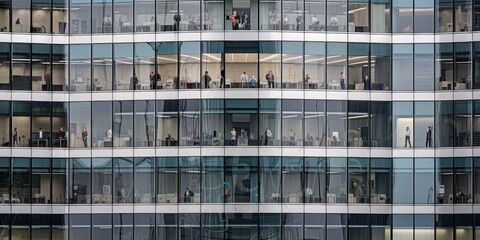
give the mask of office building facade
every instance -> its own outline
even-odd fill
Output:
[[[0,239],[256,239],[387,240],[422,239],[469,240],[480,239],[480,0],[225,0],[0,0]]]

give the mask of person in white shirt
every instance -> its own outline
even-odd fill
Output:
[[[111,128],[109,126],[106,132],[106,137],[108,138],[112,138],[113,133]]]
[[[315,14],[312,18],[312,24],[315,24],[319,21],[318,20],[316,16]]]
[[[245,73],[247,72],[243,72],[243,73],[240,78],[242,85],[245,85],[246,86],[248,82],[249,79],[247,74]]]
[[[407,125],[405,132],[405,147],[407,147],[407,142],[408,142],[409,147],[411,147],[411,143],[410,138],[411,132],[408,126]]]
[[[39,128],[39,130],[37,134],[37,138],[39,139],[43,139],[43,132],[42,128]]]
[[[104,17],[103,22],[104,26],[112,26],[112,19],[110,15],[106,15],[108,16]]]
[[[338,20],[336,16],[337,15],[333,15],[330,20],[330,25],[332,26],[336,26],[338,24]]]

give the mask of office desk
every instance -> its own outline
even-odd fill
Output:
[[[45,145],[41,147],[47,147],[48,145],[48,139],[41,138],[43,139],[34,139],[33,141],[37,143],[37,145],[36,143],[37,147],[40,147],[41,143],[40,145],[40,142],[44,142],[45,144]]]

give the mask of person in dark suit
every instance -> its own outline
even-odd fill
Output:
[[[221,89],[225,84],[225,71],[223,68],[221,71],[220,87]]]
[[[82,134],[82,140],[84,144],[85,149],[86,148],[88,147],[87,143],[87,139],[88,133],[86,129],[83,129]]]
[[[211,78],[208,73],[208,71],[205,71],[204,80],[205,88],[209,88],[209,84],[212,79]]]
[[[370,90],[370,80],[368,76],[369,75],[365,75],[364,79],[363,80],[364,86],[364,90]]]
[[[173,16],[174,20],[174,31],[178,31],[179,29],[180,24],[181,20],[181,15],[177,14]]]
[[[184,194],[184,203],[192,203],[193,197],[194,197],[194,193],[192,191],[187,188],[186,189],[186,190]]]

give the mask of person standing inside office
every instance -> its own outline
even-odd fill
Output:
[[[432,147],[432,127],[430,126],[429,125],[426,131],[426,142],[425,147]]]
[[[204,86],[205,90],[207,88],[209,88],[209,84],[211,81],[212,80],[208,73],[208,71],[205,71],[204,78],[204,84],[205,88]]]
[[[221,71],[220,87],[221,89],[225,84],[225,71],[223,68]]]
[[[13,131],[12,140],[12,146],[17,147],[18,147],[18,131],[16,126]]]
[[[411,146],[411,142],[410,140],[411,132],[408,126],[407,126],[405,130],[405,147],[407,147],[407,141],[409,146],[410,148]]]
[[[340,79],[340,85],[342,90],[345,90],[345,80],[344,73],[342,72],[340,72],[340,76],[339,81]]]
[[[365,75],[363,81],[364,86],[364,90],[370,90],[370,80],[368,76],[369,75]]]
[[[265,145],[266,147],[268,144],[269,138],[273,137],[272,136],[272,134],[269,128],[266,128],[264,133]]]
[[[303,24],[304,18],[302,13],[301,13],[297,16],[296,21],[296,30],[299,31],[303,31]]]
[[[44,79],[46,87],[46,91],[50,91],[51,87],[51,81],[50,72],[50,68],[48,67],[44,74]]]
[[[235,128],[232,128],[231,133],[230,131],[231,135],[231,144],[232,146],[236,146],[237,144],[236,140],[237,136],[237,133]]]
[[[190,190],[188,189],[190,188],[186,188],[186,190],[184,194],[184,203],[192,203],[192,201],[194,197],[194,193]]]
[[[229,18],[229,19],[232,23],[232,29],[234,30],[238,30],[239,26],[239,22],[238,21],[239,19],[236,11],[234,10],[232,14]]]
[[[269,70],[268,74],[266,75],[266,79],[268,83],[269,88],[275,88],[274,81],[274,75],[272,71],[273,70]]]
[[[132,77],[130,78],[130,82],[131,88],[132,90],[136,90],[137,88],[137,86],[139,82],[137,77],[135,73],[134,73]]]
[[[84,128],[82,132],[82,140],[85,148],[86,148],[88,147],[87,142],[88,133],[86,129]]]
[[[243,85],[247,86],[248,82],[249,78],[248,80],[248,76],[245,71],[244,73],[243,71],[243,73],[240,78],[242,85]]]

